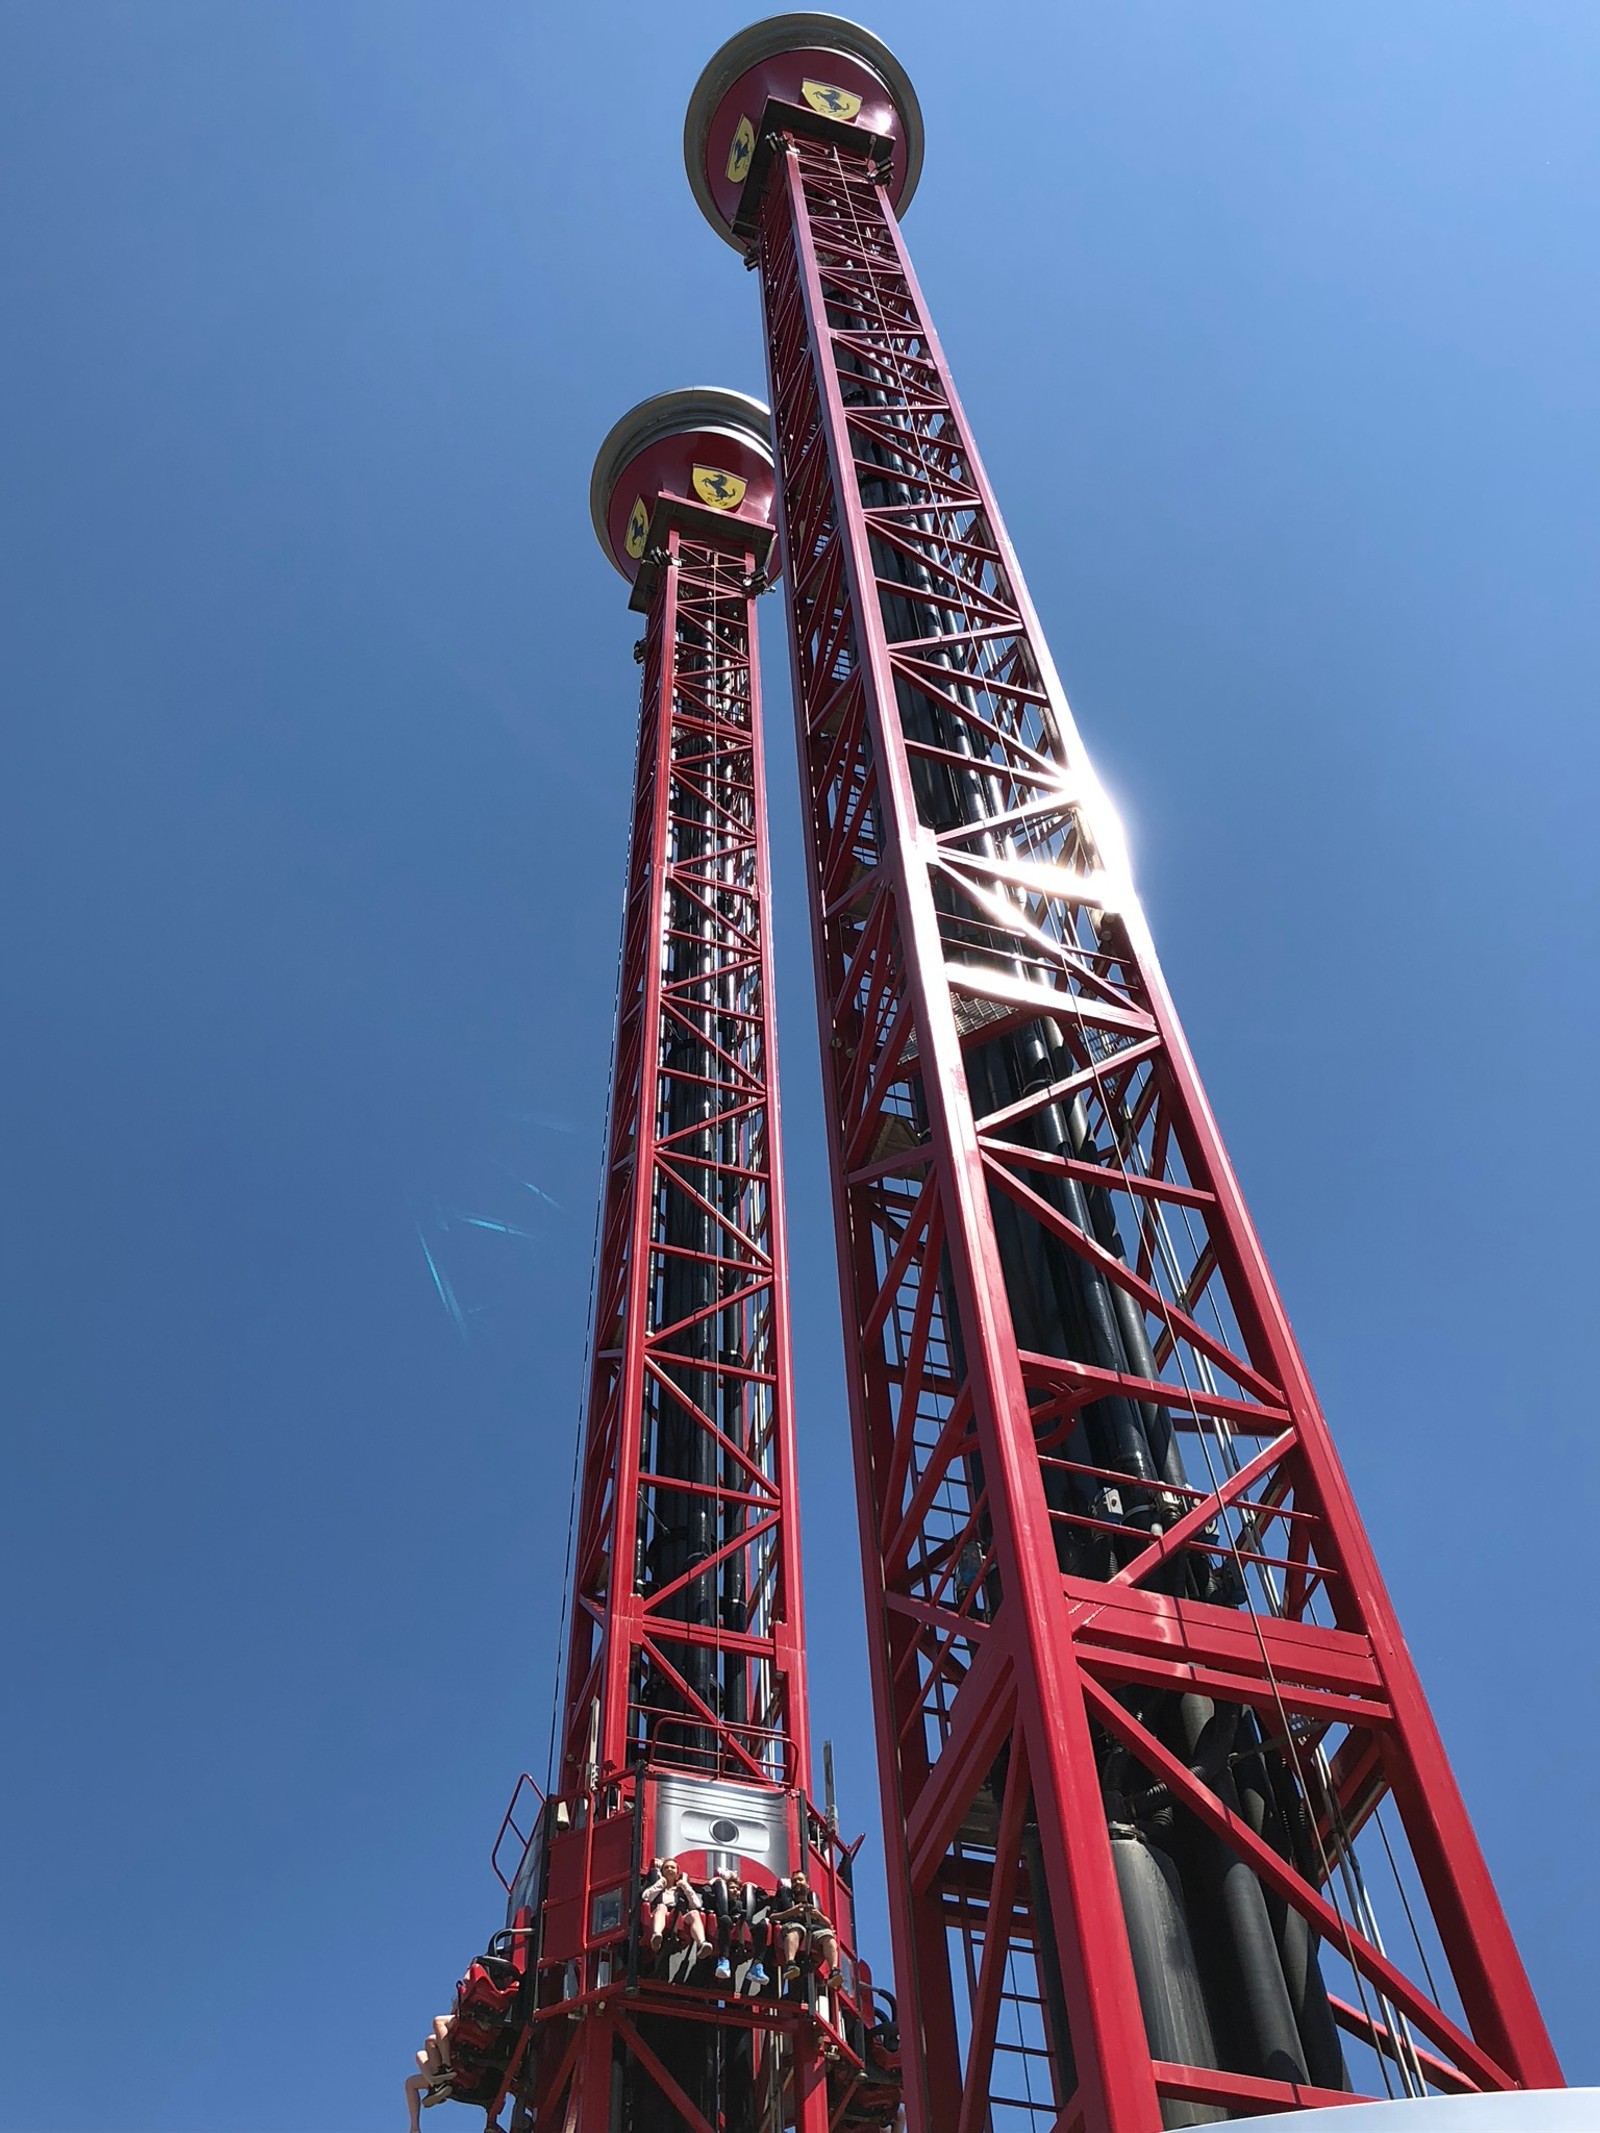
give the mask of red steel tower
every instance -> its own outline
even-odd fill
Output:
[[[1560,2073],[1151,945],[1111,810],[1095,784],[898,226],[922,164],[922,122],[908,77],[878,39],[830,16],[763,21],[725,44],[698,82],[685,130],[689,181],[712,227],[759,272],[774,419],[824,1067],[910,2133],[1135,2133],[1341,2099],[1559,2085]]]
[[[524,1833],[525,1777],[495,1850],[508,1855],[508,1925],[461,1986],[452,2038],[453,2094],[559,2133],[822,2133],[839,2124],[878,2128],[897,2106],[891,2012],[853,1956],[851,1851],[807,1795],[810,1770],[775,1049],[756,609],[772,542],[773,473],[767,410],[739,394],[700,387],[647,400],[612,429],[596,462],[590,505],[601,546],[631,583],[643,677],[613,1074],[556,1790]],[[642,1893],[669,1856],[698,1890],[732,1872],[753,1890],[752,1912],[802,1870],[837,1933],[837,1960],[783,1975],[781,1934],[732,1932],[719,1951],[715,1918],[675,1913],[656,1947]]]

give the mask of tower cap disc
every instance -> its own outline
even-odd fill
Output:
[[[898,138],[894,192],[895,213],[902,216],[916,192],[923,160],[924,132],[918,96],[904,68],[883,41],[862,26],[832,14],[805,11],[777,15],[752,24],[725,42],[704,68],[690,97],[684,132],[685,163],[691,189],[708,222],[729,243],[739,248],[725,203],[719,201],[721,160],[728,152],[721,135],[730,133],[739,115],[730,120],[722,110],[730,91],[748,75],[795,55],[821,68],[831,56],[848,62],[853,74],[862,69],[879,84],[897,122]],[[746,116],[758,123],[766,96],[758,95]],[[787,93],[798,103],[800,86],[798,78]]]
[[[630,499],[617,500],[626,475],[648,456],[653,464],[662,457],[655,448],[692,436],[702,448],[714,448],[719,439],[734,449],[723,457],[737,458],[751,473],[750,507],[770,512],[771,482],[754,478],[758,470],[764,476],[774,465],[770,412],[761,400],[729,388],[690,386],[648,397],[622,416],[605,437],[595,460],[590,487],[591,522],[603,551],[626,576],[633,566],[618,553],[616,520],[619,510],[626,517]]]

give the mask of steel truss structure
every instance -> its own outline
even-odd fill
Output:
[[[1558,2085],[1561,2076],[1196,1069],[886,194],[887,142],[819,115],[768,100],[735,227],[760,275],[778,464],[824,1067],[898,1984],[903,1998],[908,2133],[1127,2133],[1372,2094]],[[624,1685],[636,1651],[660,1668],[704,1634],[600,1589],[610,1439],[592,1448],[579,1666],[605,1671],[608,1755],[644,1716]],[[664,1190],[719,1223],[714,1169],[649,1139],[656,1095],[619,1105],[606,1311],[646,1289],[647,1210]],[[698,1430],[716,1429],[710,1358],[660,1351],[645,1334],[604,1362],[596,1412],[622,1411],[655,1372]],[[752,1679],[749,1721],[713,1734],[722,1758],[763,1762],[779,1732]],[[1415,1952],[1385,1945],[1371,1892],[1375,1846],[1417,1931]],[[744,1515],[784,1530],[768,1484],[740,1463]],[[648,1006],[631,996],[623,1043],[636,1087]],[[762,1278],[741,1220],[728,1281]],[[683,1657],[658,1677],[704,1716]],[[641,779],[640,847],[664,801]],[[635,860],[636,929],[654,907]]]
[[[791,1786],[809,1771],[789,1336],[778,1147],[769,900],[753,578],[759,553],[736,520],[715,541],[669,526],[648,617],[590,1387],[576,1554],[561,1783],[579,1785],[589,1764],[610,1775],[647,1759],[714,1777]]]
[[[849,1850],[807,1797],[810,1766],[771,963],[772,943],[755,605],[772,542],[766,409],[735,394],[697,387],[641,404],[607,438],[591,501],[602,542],[635,584],[643,680],[585,1428],[576,1511],[570,1625],[557,1788],[525,1828],[518,1790],[495,1850],[509,1857],[507,1926],[459,1989],[452,2045],[486,2032],[469,2096],[496,2111],[512,2097],[514,2133],[881,2133],[899,2102],[891,2026],[854,1954]],[[713,1877],[736,1873],[770,1906],[802,1867],[835,1934],[832,1961],[784,1964],[780,1926],[716,1924]],[[655,1863],[672,1856],[707,1903],[697,1917],[644,1906]]]
[[[614,1073],[576,1547],[560,1788],[626,1820],[638,1813],[633,1776],[643,1766],[772,1787],[795,1786],[809,1767],[770,963],[771,950],[754,584],[760,556],[748,528],[733,521],[711,538],[668,525],[652,573],[626,896]],[[672,1987],[605,1995],[605,1976],[583,1977],[590,2014],[574,2026],[565,1989],[556,2005],[562,2050],[545,2052],[529,2102],[534,2123],[610,2133],[616,2090],[631,2125],[715,2127],[719,2064],[705,2026],[688,2027]],[[740,2024],[770,2078],[782,2043]],[[617,1869],[579,1876],[583,1901]]]

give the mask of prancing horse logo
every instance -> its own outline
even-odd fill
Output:
[[[752,122],[748,116],[741,116],[733,137],[726,166],[726,175],[731,182],[742,185],[749,171],[755,144],[755,136]]]
[[[697,496],[709,507],[719,510],[735,510],[745,496],[747,484],[744,479],[719,469],[697,465],[692,468],[692,485]]]
[[[640,560],[643,556],[647,540],[649,524],[649,515],[643,497],[635,500],[628,518],[625,535],[625,551],[632,560]]]
[[[806,103],[819,114],[845,122],[854,121],[861,110],[862,97],[828,84],[807,80],[802,83],[802,95]]]

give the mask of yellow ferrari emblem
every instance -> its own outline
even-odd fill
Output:
[[[639,560],[644,554],[649,528],[649,514],[641,496],[635,500],[628,519],[625,535],[625,549],[630,559]]]
[[[731,143],[726,169],[728,180],[741,185],[749,172],[755,144],[755,134],[752,122],[748,116],[741,116]]]
[[[734,510],[744,498],[747,485],[744,479],[719,469],[697,465],[692,468],[692,484],[697,496],[709,507],[720,510]]]
[[[819,114],[846,122],[853,121],[861,111],[862,97],[824,83],[807,80],[802,82],[802,95],[806,103]]]

